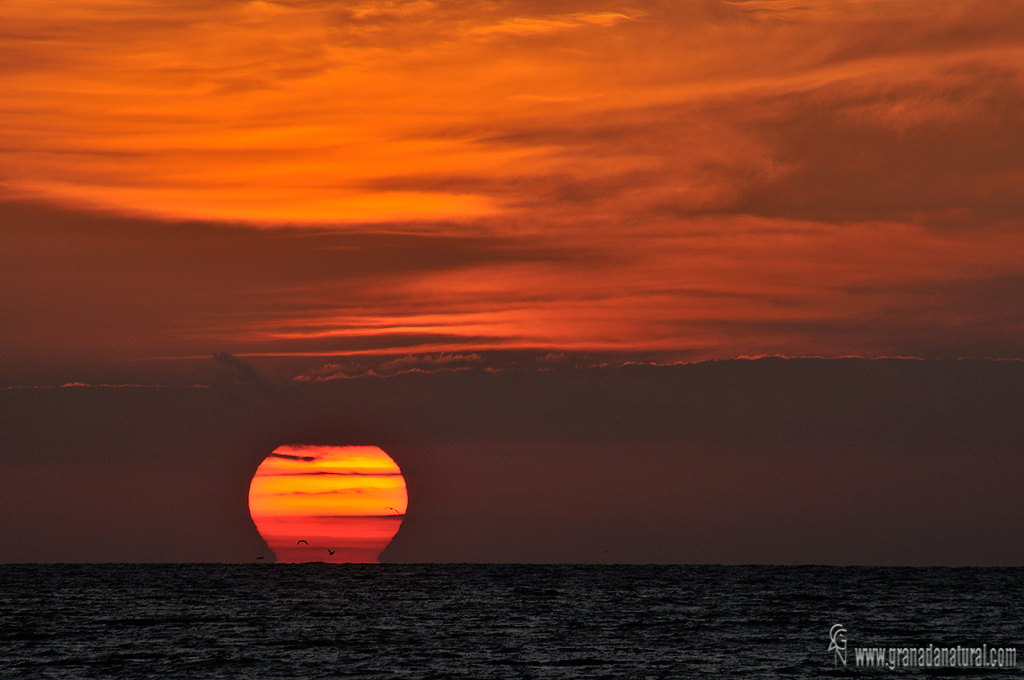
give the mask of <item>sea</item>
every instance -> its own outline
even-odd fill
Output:
[[[0,565],[0,678],[779,678],[1018,677],[1024,675],[1024,568],[890,568],[799,566],[262,564],[240,565],[191,564],[135,565]],[[865,666],[868,649],[875,665]]]

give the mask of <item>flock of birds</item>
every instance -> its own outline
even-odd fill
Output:
[[[299,539],[296,544],[297,545],[304,544],[309,545],[305,539]],[[385,508],[389,510],[394,510],[395,513],[400,515],[401,514],[397,509],[392,507]],[[336,551],[329,548],[326,549],[328,553],[333,556]],[[263,560],[265,556],[259,556],[255,559],[259,560]]]
[[[299,539],[296,544],[297,545],[304,544],[309,545],[305,539]],[[327,548],[328,555],[334,555],[336,551],[329,548]],[[265,556],[259,556],[255,559],[259,560],[263,560]]]
[[[306,544],[307,546],[309,545],[307,541],[303,539],[301,539],[297,541],[297,545],[302,544]],[[329,555],[334,555],[336,551],[329,548],[327,548]]]

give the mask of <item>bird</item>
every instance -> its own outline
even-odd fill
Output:
[[[400,515],[401,514],[396,508],[390,507],[388,507],[384,509],[389,509],[394,511],[395,513]]]
[[[334,555],[335,553],[335,551],[330,549],[327,549],[329,555]]]
[[[305,543],[307,546],[308,544],[308,542],[306,540],[302,539],[301,539],[297,541],[297,545]]]

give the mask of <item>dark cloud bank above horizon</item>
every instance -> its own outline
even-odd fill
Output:
[[[0,561],[249,561],[268,553],[249,518],[246,503],[249,479],[262,459],[280,444],[380,445],[397,460],[408,480],[409,514],[384,561],[771,563],[939,565],[1024,565],[1024,505],[1021,501],[1024,365],[1019,361],[859,359],[772,359],[717,361],[670,366],[637,365],[487,372],[463,356],[460,369],[326,380],[270,379],[232,356],[205,363],[223,378],[206,386],[8,388],[0,391]]]

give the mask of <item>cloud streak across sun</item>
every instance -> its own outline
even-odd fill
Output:
[[[0,318],[16,356],[67,355],[53,338],[56,326],[77,353],[135,357],[208,354],[210,346],[237,354],[470,352],[491,349],[666,352],[690,359],[762,354],[815,355],[1020,356],[1024,301],[1024,66],[1024,3],[706,1],[689,3],[467,2],[53,2],[44,11],[24,0],[3,4],[0,122],[0,263],[19,272],[5,281]],[[98,223],[80,214],[26,207],[27,201],[121,216]]]

